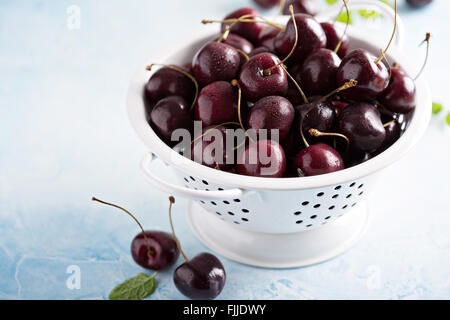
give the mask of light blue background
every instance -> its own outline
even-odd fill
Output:
[[[251,2],[242,0],[197,0],[193,1],[119,0],[1,0],[0,8],[0,299],[104,299],[115,285],[142,271],[131,259],[128,245],[139,229],[128,217],[113,209],[92,203],[90,199],[93,195],[121,204],[136,214],[146,227],[168,230],[167,195],[150,187],[138,170],[138,163],[146,150],[129,125],[125,110],[125,96],[130,78],[142,62],[170,42],[202,28],[201,19],[222,17],[228,12]],[[450,298],[450,209],[449,197],[450,129],[446,128],[441,115],[434,118],[425,136],[413,151],[387,170],[382,185],[374,194],[370,203],[373,219],[368,233],[351,251],[329,262],[303,269],[278,271],[251,268],[222,258],[228,273],[227,284],[220,298],[227,299],[373,299]],[[417,60],[418,70],[425,52],[417,47],[427,30],[433,32],[432,51],[426,73],[435,99],[450,108],[448,87],[450,38],[449,16],[450,2],[437,0],[425,10],[411,11],[400,0],[400,13],[407,25],[406,54]],[[174,212],[176,228],[187,254],[191,256],[206,250],[188,228],[185,217],[186,201],[178,199]],[[173,285],[171,270],[158,274],[158,289],[151,299],[183,299]],[[66,8],[73,3],[81,8],[81,30],[68,30]],[[66,268],[77,264],[81,269],[82,281],[80,290],[68,290]],[[387,39],[391,25],[373,31]]]

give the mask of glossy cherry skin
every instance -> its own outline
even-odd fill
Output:
[[[396,120],[385,127],[386,135],[386,137],[381,146],[373,153],[378,154],[379,154],[383,152],[393,145],[400,137],[401,135],[401,124]],[[392,121],[394,119],[386,117],[382,117],[384,123],[388,123]]]
[[[241,22],[235,24],[232,28],[232,32],[241,36],[245,38],[254,44],[257,44],[258,39],[259,35],[262,31],[264,29],[264,25],[260,23],[239,23]],[[261,14],[255,9],[246,7],[236,10],[224,18],[227,19],[237,19],[245,15],[253,15],[258,16]],[[231,22],[227,23],[223,23],[221,29],[222,33],[226,31],[226,26],[230,25],[233,23]]]
[[[145,87],[145,94],[150,103],[155,103],[164,98],[171,96],[179,96],[185,99],[185,101],[190,102],[194,99],[195,91],[195,87],[193,81],[185,75],[175,70],[165,67],[163,67],[155,72],[151,77]]]
[[[248,55],[254,50],[254,45],[244,38],[236,34],[230,33],[227,38],[222,42],[229,45],[236,49],[238,49],[242,51]],[[245,57],[241,54],[241,65],[243,65],[246,61]]]
[[[342,36],[343,31],[338,31],[338,30],[332,23],[324,22],[321,25],[327,37],[326,48],[332,50],[333,52],[336,48]],[[347,35],[344,35],[344,37],[340,47],[337,53],[338,55],[341,59],[346,56],[349,49],[350,43],[349,39]]]
[[[415,8],[419,8],[427,5],[431,3],[433,1],[431,0],[406,0],[407,3],[411,6]]]
[[[177,288],[182,294],[191,299],[204,300],[208,300],[216,298],[222,291],[224,287],[226,279],[226,272],[220,260],[212,254],[206,253],[201,253],[189,261],[184,263],[177,268],[174,273],[174,283]]]
[[[171,144],[172,133],[177,129],[184,129],[192,131],[193,125],[193,118],[190,111],[190,107],[183,98],[176,96],[172,96],[163,99],[158,102],[153,109],[150,116],[152,126],[159,137],[167,143]]]
[[[266,47],[260,46],[262,47],[258,47],[253,50],[249,55],[250,58],[257,55],[261,53],[270,53],[270,50]]]
[[[267,134],[265,137],[269,139],[273,138],[270,131],[272,129],[278,129],[279,138],[278,136],[279,142],[283,142],[289,133],[295,116],[295,111],[290,101],[283,97],[277,96],[268,96],[257,101],[251,109],[248,118],[248,129],[253,129],[257,130],[262,129],[267,129]]]
[[[317,143],[306,148],[299,152],[296,157],[294,161],[294,166],[299,172],[299,176],[311,176],[320,175],[337,171],[342,170],[345,168],[343,159],[337,151],[328,145],[321,143]]]
[[[313,15],[317,14],[317,10],[316,5],[314,0],[288,0],[284,8],[283,14],[288,15],[290,14],[289,7],[290,3],[291,4],[293,5],[294,13],[302,13],[306,14]]]
[[[368,152],[357,150],[352,150],[352,149],[347,152],[343,151],[344,153],[344,160],[346,168],[349,168],[358,165],[367,161],[371,159],[372,158],[372,154]]]
[[[288,62],[291,64],[301,63],[306,57],[314,51],[326,47],[326,36],[320,24],[311,16],[307,14],[300,14],[295,14],[295,19],[298,30],[298,43],[293,55]],[[295,42],[296,35],[293,21],[290,19],[286,27],[286,31],[279,33],[274,42],[276,51],[280,58],[285,58],[291,51]]]
[[[239,120],[238,111],[238,92],[237,88],[232,86],[231,83],[223,81],[217,81],[208,85],[202,89],[197,100],[195,111],[195,116],[196,120],[200,120],[204,126],[218,125],[227,122],[234,122]],[[241,105],[241,110],[242,114],[246,114],[246,105],[244,101]]]
[[[214,42],[206,45],[198,51],[193,60],[193,72],[195,77],[201,86],[205,86],[215,81],[230,81],[236,77],[239,71],[241,59],[241,55],[230,45],[223,43]]]
[[[309,136],[308,130],[312,129],[316,129],[322,132],[330,132],[333,128],[335,124],[336,116],[335,110],[333,106],[328,100],[318,104],[307,115],[306,113],[313,105],[315,103],[314,101],[307,104],[299,105],[295,107],[296,113],[296,120],[295,126],[297,126],[299,133],[300,123],[301,120],[304,116],[303,126],[303,130],[304,134]]]
[[[202,137],[196,137],[191,145],[191,159],[196,162],[209,167],[227,171],[233,166],[235,157],[234,158],[235,150],[227,150],[226,133],[227,127],[223,126],[219,127],[211,126],[203,129],[202,133]]]
[[[379,111],[371,104],[364,102],[360,102],[347,106],[344,110],[340,112],[338,119],[338,126],[339,132],[345,135],[350,141],[351,147],[361,151],[373,151],[380,147],[385,139],[386,135],[385,129],[381,120]]]
[[[328,49],[322,48],[310,54],[306,59],[303,64],[301,71],[302,88],[310,95],[324,95],[333,91],[336,87],[336,76],[341,60],[336,53]]]
[[[238,155],[237,160],[237,167],[238,173],[243,175],[259,177],[278,178],[283,177],[286,169],[286,157],[283,148],[277,143],[271,140],[260,140],[249,143]]]
[[[276,38],[280,32],[280,30],[276,28],[271,26],[266,26],[260,33],[258,37],[257,44],[259,46],[268,48],[268,51],[273,52],[275,51],[275,46],[274,42]]]
[[[179,254],[176,243],[173,238],[169,233],[158,231],[145,231],[146,239],[143,232],[139,233],[133,240],[131,244],[131,251],[134,261],[143,268],[154,270],[164,270],[172,266],[177,261]]]
[[[288,87],[288,82],[286,72],[279,66],[278,66],[272,70],[270,75],[265,75],[263,71],[279,64],[279,59],[274,55],[270,53],[261,53],[253,57],[242,66],[239,78],[239,83],[242,89],[242,92],[249,102],[255,102],[266,96],[275,95],[283,96],[287,93]]]
[[[413,79],[408,76],[405,72],[398,68],[393,68],[391,71],[391,77],[390,84],[378,99],[381,104],[386,108],[391,111],[397,113],[408,113],[414,110],[416,105],[416,89],[415,84]]]
[[[276,6],[280,4],[280,0],[254,0],[254,2],[263,8],[268,9]]]
[[[351,100],[368,100],[373,99],[380,95],[387,87],[389,83],[389,73],[386,67],[381,61],[377,64],[375,64],[377,57],[362,49],[356,49],[343,58],[340,66],[337,72],[337,85],[341,86],[350,80],[357,80],[358,82],[357,86],[356,86],[341,92],[342,96]]]

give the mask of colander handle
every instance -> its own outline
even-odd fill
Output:
[[[350,9],[368,9],[372,8],[375,10],[379,11],[383,14],[388,17],[394,22],[395,20],[395,12],[390,6],[386,4],[381,1],[359,0],[353,0],[349,1],[348,5]],[[316,15],[316,19],[320,21],[330,21],[334,20],[338,12],[342,5],[335,5],[326,10],[323,11]],[[400,51],[403,48],[404,32],[404,25],[399,15],[397,15],[397,25],[396,36],[393,43]]]
[[[238,198],[244,195],[244,190],[237,188],[233,189],[229,189],[221,191],[213,191],[195,190],[173,184],[167,182],[158,177],[150,170],[150,165],[158,158],[152,153],[148,153],[150,154],[145,155],[141,163],[141,169],[147,179],[150,183],[156,187],[161,190],[169,193],[174,196],[178,196],[192,199],[197,200],[208,200],[229,199]]]

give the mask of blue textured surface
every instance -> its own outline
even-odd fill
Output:
[[[250,2],[242,0],[151,1],[87,0],[1,0],[0,6],[0,299],[104,299],[116,284],[142,271],[130,258],[129,243],[139,229],[126,217],[115,210],[89,202],[92,195],[121,204],[135,213],[147,228],[168,229],[167,195],[151,189],[138,170],[138,162],[146,150],[128,124],[124,103],[129,79],[141,62],[167,43],[201,28],[199,21],[204,18],[222,17],[227,12]],[[370,201],[373,220],[368,233],[351,251],[331,261],[304,269],[277,271],[252,268],[223,259],[228,275],[228,281],[220,299],[316,299],[373,298],[377,299],[450,298],[450,227],[449,190],[450,134],[441,116],[433,120],[426,134],[416,148],[398,163],[387,169],[382,185]],[[432,52],[426,74],[436,99],[449,107],[448,74],[449,32],[448,23],[449,1],[437,1],[424,10],[409,11],[401,1],[400,13],[407,25],[406,52],[417,59],[418,69],[424,52],[416,47],[427,30],[433,33]],[[191,255],[205,250],[189,229],[185,219],[186,201],[178,199],[174,213],[176,227],[186,252]],[[158,274],[158,289],[151,299],[183,299],[172,283],[172,272]],[[78,265],[81,271],[81,290],[69,290],[66,285],[67,267]],[[74,4],[81,8],[81,30],[67,29],[67,8]]]

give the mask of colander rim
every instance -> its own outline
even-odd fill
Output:
[[[265,178],[240,175],[221,171],[201,165],[184,157],[173,150],[160,139],[148,124],[145,114],[145,107],[143,97],[143,89],[150,76],[149,72],[145,70],[145,66],[153,62],[172,63],[180,63],[176,61],[168,61],[166,52],[173,52],[180,53],[194,42],[211,37],[217,36],[216,32],[208,28],[190,37],[184,37],[182,41],[177,41],[174,47],[163,50],[159,55],[154,56],[141,65],[141,69],[135,73],[130,84],[127,97],[127,111],[130,122],[137,134],[148,148],[152,152],[166,163],[173,166],[187,175],[197,177],[210,182],[226,186],[252,190],[292,190],[311,189],[340,184],[351,181],[355,181],[372,174],[390,165],[400,159],[419,139],[425,132],[431,117],[431,96],[429,88],[423,76],[416,81],[417,102],[415,111],[410,120],[408,127],[398,141],[385,151],[377,156],[359,165],[329,174],[307,177],[285,178]],[[398,48],[391,47],[387,57],[395,61],[399,61],[404,70],[410,74],[416,73],[417,65],[413,64],[399,52]],[[348,35],[350,40],[355,39],[380,48],[384,45],[378,39],[374,39],[372,34],[349,28]]]

